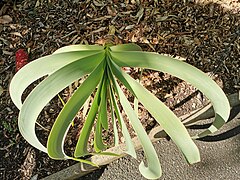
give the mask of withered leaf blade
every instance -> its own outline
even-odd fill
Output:
[[[0,19],[0,24],[6,24],[12,22],[12,18],[8,15],[3,15],[5,16],[1,16]]]
[[[3,89],[0,85],[0,97],[3,93]]]

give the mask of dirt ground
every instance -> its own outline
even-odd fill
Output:
[[[74,163],[73,161],[56,161],[49,159],[47,155],[31,147],[23,138],[18,131],[17,122],[18,111],[10,99],[8,89],[11,79],[15,73],[15,53],[18,49],[22,48],[29,52],[30,61],[42,56],[50,54],[60,47],[71,44],[101,44],[110,36],[116,44],[134,42],[141,46],[145,51],[151,51],[186,58],[187,62],[204,71],[217,80],[227,95],[238,91],[240,87],[240,65],[239,61],[240,55],[240,2],[236,0],[215,0],[211,1],[203,0],[181,0],[143,1],[127,0],[123,1],[117,0],[100,1],[94,0],[81,1],[55,0],[36,1],[26,0],[12,2],[4,0],[0,2],[0,158],[0,179],[28,179],[32,177],[42,178],[60,170]],[[180,115],[198,107],[203,106],[206,101],[198,91],[188,84],[166,74],[145,70],[142,80],[143,85],[151,91],[160,99],[166,103],[176,114]],[[39,120],[47,130],[59,111],[58,103],[55,99],[50,105],[44,109]],[[149,114],[143,111],[141,119],[147,129],[155,125]],[[136,76],[137,69],[130,69],[130,75]],[[37,127],[39,133],[47,133],[45,129]],[[189,95],[194,98],[190,101],[184,102]]]

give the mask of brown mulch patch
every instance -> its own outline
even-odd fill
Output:
[[[110,34],[115,43],[125,43],[134,42],[138,44],[146,51],[154,51],[168,55],[185,57],[187,62],[206,72],[211,72],[227,94],[236,92],[240,87],[240,65],[239,61],[240,55],[240,2],[236,0],[209,1],[205,0],[176,0],[172,1],[168,0],[156,1],[122,1],[118,0],[106,1],[89,0],[85,1],[50,0],[40,1],[22,0],[14,3],[7,1],[0,1],[0,139],[0,179],[28,179],[33,176],[41,178],[67,167],[76,162],[68,161],[56,161],[49,159],[47,155],[33,148],[23,139],[18,130],[17,125],[18,110],[11,101],[8,90],[9,84],[15,72],[15,53],[20,47],[29,51],[31,60],[51,53],[61,46],[72,44],[102,44]],[[195,88],[184,82],[167,74],[145,70],[142,79],[142,84],[168,105],[176,114],[181,115],[206,104],[207,100]],[[56,98],[50,105],[45,108],[39,118],[43,126],[48,129],[59,111],[60,101]],[[154,120],[145,110],[140,108],[140,118],[147,130],[151,129],[155,124]],[[138,76],[138,69],[130,68],[129,73],[134,76]],[[47,134],[47,131],[37,126],[37,132]],[[184,100],[190,95],[194,98],[189,101]],[[132,100],[130,93],[128,99]],[[69,146],[73,143],[69,141]]]

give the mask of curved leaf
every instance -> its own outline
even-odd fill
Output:
[[[215,119],[212,125],[205,131],[197,136],[195,137],[202,137],[214,132],[222,126],[227,120],[229,116],[230,112],[230,106],[227,98],[222,90],[214,81],[201,71],[194,67],[184,62],[165,56],[160,55],[156,53],[142,52],[134,52],[127,51],[123,52],[111,52],[114,61],[118,66],[123,67],[121,66],[140,67],[165,72],[184,80],[190,83],[197,88],[206,95],[208,99],[212,102],[216,114]]]
[[[35,123],[39,114],[46,104],[56,95],[63,89],[69,85],[74,81],[78,79],[86,74],[90,73],[96,66],[104,57],[104,53],[99,53],[99,54],[87,57],[78,61],[73,62],[60,69],[52,74],[40,83],[37,87],[33,89],[24,102],[23,106],[20,110],[18,123],[19,129],[24,138],[33,146],[40,150],[46,152],[46,148],[41,144],[36,136],[35,131]]]
[[[79,44],[77,45],[70,45],[62,47],[56,50],[53,54],[68,52],[77,51],[99,51],[104,50],[104,47],[103,46],[95,45],[87,45]]]
[[[114,113],[114,108],[113,101],[111,97],[110,88],[108,90],[110,97],[110,101],[109,99],[110,103],[110,106],[111,118],[113,126],[114,138],[114,146],[120,145],[119,144],[119,138],[117,124],[116,119]]]
[[[133,144],[132,141],[131,137],[126,126],[121,114],[118,106],[117,103],[116,97],[114,95],[112,87],[110,90],[110,98],[113,106],[119,123],[121,127],[123,136],[125,140],[126,146],[126,153],[130,155],[135,158],[137,158],[136,152]],[[116,131],[116,133],[118,133],[115,129],[114,134],[115,132]],[[115,135],[115,138],[119,137]],[[116,125],[116,122],[115,123]]]
[[[101,82],[98,88],[95,96],[93,102],[86,119],[83,127],[81,131],[80,136],[78,140],[74,154],[75,157],[81,157],[89,154],[89,153],[87,149],[87,145],[90,134],[98,111],[100,102],[100,96],[102,83]],[[99,77],[99,74],[98,75]]]
[[[100,121],[102,125],[104,128],[105,129],[107,130],[108,128],[108,124],[107,109],[107,89],[108,89],[107,85],[108,87],[106,72],[105,75],[104,81],[102,86],[101,95],[101,99],[99,107],[99,111]]]
[[[106,148],[106,146],[103,142],[102,135],[102,125],[100,121],[101,121],[100,118],[100,116],[98,116],[96,125],[95,129],[94,140],[94,148],[97,153],[101,152],[102,151]]]
[[[99,82],[103,73],[103,63],[100,63],[98,67],[94,70],[82,84],[75,92],[69,100],[61,111],[56,120],[53,126],[49,136],[48,139],[47,147],[48,153],[51,158],[58,159],[69,158],[64,152],[63,145],[64,147],[64,140],[67,133],[67,131],[70,126],[73,119],[84,103],[91,94],[95,89]]]
[[[112,51],[142,51],[141,47],[133,43],[128,43],[130,44],[120,44],[115,46],[111,46],[110,49]]]
[[[19,70],[15,75],[12,80],[10,84],[10,95],[15,105],[20,109],[22,105],[22,101],[21,100],[22,94],[27,87],[32,83],[38,79],[44,76],[52,73],[66,65],[73,62],[92,55],[101,53],[101,51],[82,51],[80,52],[69,52],[58,54],[50,55],[40,58],[29,63]]]
[[[195,163],[200,161],[200,156],[199,151],[197,147],[192,140],[186,129],[177,116],[163,103],[156,97],[136,81],[129,76],[129,75],[122,71],[114,65],[112,69],[115,76],[124,84],[126,88],[133,92],[136,97],[150,113],[158,122],[169,136],[170,136],[175,143],[183,153],[189,163]]]
[[[114,88],[118,95],[120,102],[130,121],[143,147],[146,157],[148,163],[148,167],[145,166],[143,161],[140,163],[139,168],[140,171],[143,176],[149,179],[155,179],[160,177],[162,173],[160,163],[156,152],[146,132],[138,118],[135,112],[132,108],[130,104],[122,91],[120,87],[117,83],[114,78],[110,79],[112,80],[114,84]]]
[[[102,134],[102,126],[106,129],[108,129],[108,124],[107,107],[107,90],[108,88],[107,77],[105,74],[102,87],[100,95],[100,101],[98,114],[97,121],[95,129],[94,140],[94,148],[96,152],[98,152],[103,151],[106,147],[107,146],[103,143]]]

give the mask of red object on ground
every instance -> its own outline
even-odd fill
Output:
[[[22,68],[22,67],[28,63],[28,55],[25,50],[21,49],[20,49],[16,52],[15,56],[16,60],[16,72]]]

